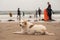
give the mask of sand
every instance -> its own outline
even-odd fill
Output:
[[[13,34],[13,32],[18,31],[20,31],[20,27],[18,23],[16,22],[5,22],[7,23],[3,22],[0,22],[0,40],[60,40],[60,22],[50,23],[52,22],[47,22],[39,23],[46,26],[48,31],[51,32],[55,33],[55,36],[42,35],[23,35],[17,34]]]

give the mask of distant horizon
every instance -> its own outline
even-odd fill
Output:
[[[16,10],[0,10],[1,11],[18,11]],[[35,10],[20,10],[23,11],[37,11]],[[54,10],[52,11],[56,11],[60,12],[60,10]],[[42,11],[44,11],[43,9]]]
[[[12,13],[14,15],[18,14],[17,13],[17,11],[0,11],[0,15],[9,15],[7,14]],[[37,11],[21,11],[21,15],[23,12],[26,14],[35,14],[36,12]],[[60,14],[60,11],[54,11],[55,14]],[[42,11],[42,15],[44,12],[45,11]]]

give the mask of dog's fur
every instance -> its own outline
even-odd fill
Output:
[[[49,35],[54,35],[56,34],[47,32],[47,28],[44,26],[39,24],[31,23],[27,21],[24,21],[20,23],[21,28],[21,32],[14,32],[14,33],[27,34],[39,34],[46,35],[44,34]]]

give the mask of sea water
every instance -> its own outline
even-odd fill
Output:
[[[10,19],[17,21],[18,21],[17,18],[17,12],[15,11],[10,11],[11,12],[13,16],[11,18],[9,15],[9,11],[4,11],[5,12],[1,11],[0,12],[0,20],[5,21],[9,20]],[[29,12],[25,11],[24,13],[25,13],[24,17],[22,11],[21,14],[21,19],[24,19],[34,21],[36,19],[38,20],[39,18],[42,19],[44,18],[44,15],[42,13],[40,18],[39,16],[36,18],[35,19],[34,16],[35,12],[33,11]],[[57,20],[55,21],[60,21],[60,12],[59,14],[57,13],[53,14],[52,15],[52,19]],[[31,18],[28,17],[31,16]]]

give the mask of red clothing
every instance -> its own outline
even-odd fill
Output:
[[[47,9],[44,9],[44,19],[45,21],[49,20],[49,18],[48,14]]]

